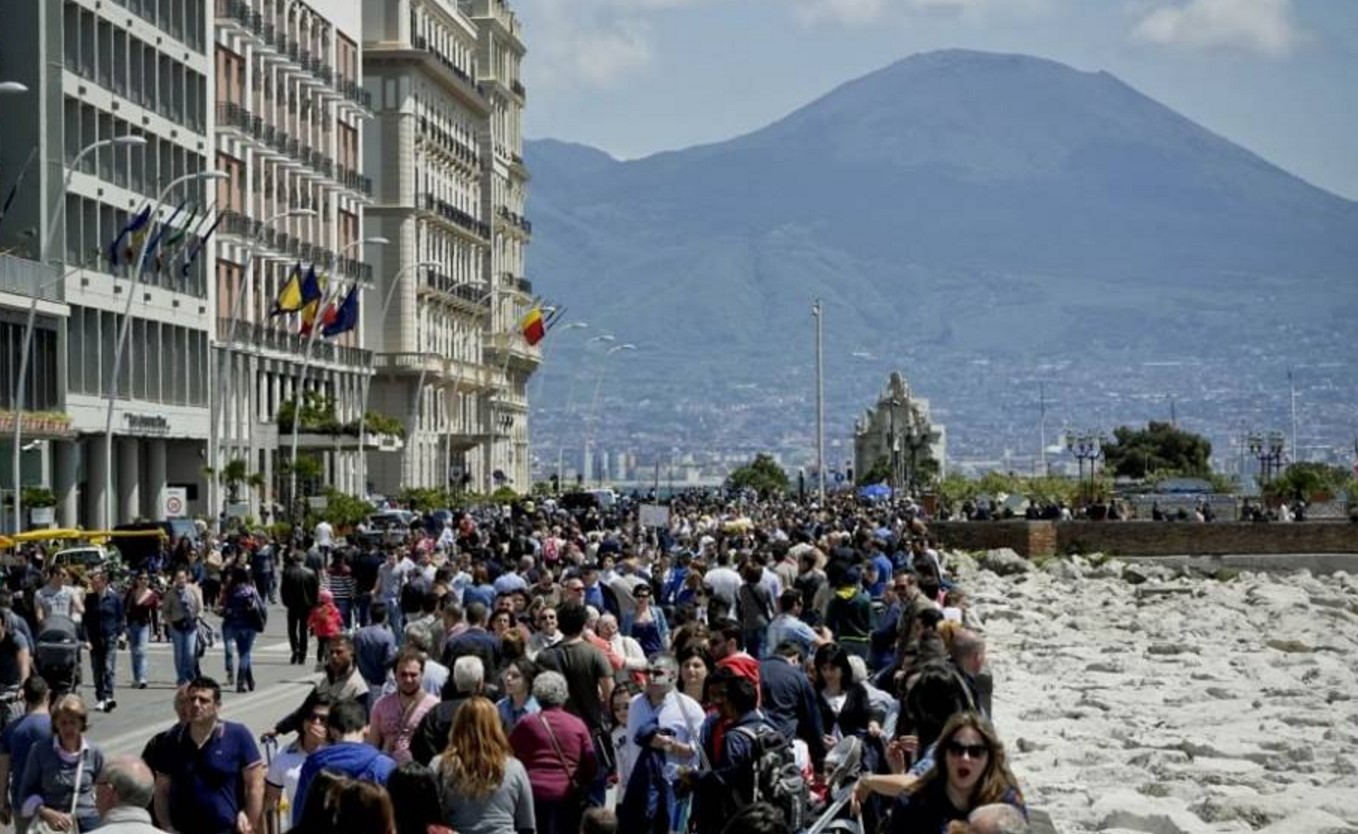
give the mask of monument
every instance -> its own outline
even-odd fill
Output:
[[[945,427],[930,421],[928,400],[913,395],[903,374],[894,370],[874,406],[866,409],[855,423],[854,450],[854,470],[859,480],[872,483],[885,483],[894,490],[903,489],[917,493],[935,477],[942,477],[944,468],[946,440]]]

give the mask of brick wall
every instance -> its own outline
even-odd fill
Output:
[[[946,549],[981,550],[1007,547],[1028,558],[1072,552],[1133,556],[1300,554],[1358,554],[1358,525],[1340,522],[1311,522],[1287,524],[1151,522],[1059,522],[1014,520],[994,522],[934,522],[929,527]]]

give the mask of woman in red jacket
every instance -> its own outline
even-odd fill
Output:
[[[577,834],[589,787],[596,774],[597,760],[589,729],[583,721],[562,709],[569,695],[566,679],[557,672],[545,671],[537,674],[533,684],[533,695],[542,710],[519,721],[510,736],[510,743],[515,755],[525,766],[532,786],[537,834]]]

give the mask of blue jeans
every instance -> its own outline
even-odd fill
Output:
[[[237,670],[237,680],[248,679],[252,667],[251,658],[251,651],[257,632],[247,627],[239,625],[229,625],[224,623],[222,629],[224,649],[226,654],[226,668],[228,676],[232,675],[233,661],[233,654],[239,653],[239,664]]]
[[[114,642],[93,648],[91,652],[91,663],[97,700],[103,701],[112,699],[116,674],[116,666],[117,646],[115,637]]]
[[[150,624],[128,624],[128,638],[134,683],[140,684],[147,681],[147,650],[150,634]]]
[[[370,623],[370,611],[373,600],[373,595],[371,592],[363,593],[361,592],[356,595],[356,609],[357,627],[367,627]]]
[[[404,631],[404,614],[400,608],[398,599],[393,598],[384,600],[387,606],[389,625],[400,644]]]
[[[338,609],[340,614],[341,628],[344,632],[352,629],[353,599],[349,599],[338,599],[334,600],[335,604]]]
[[[193,680],[196,670],[196,661],[195,654],[197,638],[196,628],[182,630],[172,625],[168,630],[172,642],[177,685],[184,685]]]

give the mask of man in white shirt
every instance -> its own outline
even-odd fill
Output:
[[[314,532],[314,539],[316,547],[328,556],[333,546],[333,526],[327,521],[323,519],[316,525]]]
[[[640,751],[635,742],[638,733],[649,723],[656,722],[661,732],[654,736],[650,746],[666,753],[665,776],[672,783],[677,783],[680,766],[697,766],[698,745],[697,739],[705,716],[701,704],[675,689],[679,671],[677,661],[668,654],[658,654],[651,657],[649,683],[645,691],[633,698],[629,710],[625,749],[619,756],[619,789],[624,790]],[[672,819],[671,830],[678,830]]]

